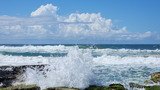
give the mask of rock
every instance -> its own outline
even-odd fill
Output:
[[[131,89],[132,87],[132,90],[136,89],[135,90],[143,89],[148,90],[160,90],[160,86],[156,85],[152,86],[148,86],[142,85],[135,83],[129,83],[130,87]],[[134,89],[133,89],[133,88],[134,88]]]
[[[135,83],[131,83],[133,82],[129,83],[130,88],[144,88],[146,86],[142,85]]]
[[[22,84],[20,85],[12,86],[4,88],[0,88],[0,90],[40,90],[40,87],[39,87],[35,85],[26,85]]]
[[[46,90],[81,90],[77,88],[72,88],[64,87],[55,87],[51,88],[44,89]]]
[[[145,79],[144,84],[153,84],[155,83],[151,80],[146,80]]]
[[[92,85],[85,89],[86,90],[126,90],[123,85],[119,84],[112,84],[108,86],[100,86]]]
[[[110,89],[121,90],[125,90],[124,86],[120,84],[110,84],[109,87]]]
[[[160,86],[156,85],[152,86],[147,86],[146,85],[145,90],[160,90]]]
[[[102,86],[90,85],[89,87],[84,90],[109,90],[108,87],[109,86]]]
[[[16,79],[16,75],[13,71],[7,70],[0,70],[0,84],[1,82],[3,87],[11,86],[11,85],[14,79],[15,80]]]
[[[29,65],[15,66],[9,66],[11,65],[7,66],[0,66],[0,85],[1,83],[3,87],[8,87],[12,85],[13,81],[15,81],[21,74],[22,76],[24,72],[25,73],[27,68],[36,69],[40,71],[43,71],[44,67],[48,65],[44,64],[41,64],[43,65]]]
[[[160,82],[160,72],[156,72],[152,74],[151,75],[151,80],[156,83]]]

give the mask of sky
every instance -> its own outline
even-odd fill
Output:
[[[0,44],[160,44],[160,4],[160,0],[100,0],[102,1],[96,0],[53,0],[1,0],[0,3]]]

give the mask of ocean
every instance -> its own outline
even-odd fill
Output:
[[[14,45],[0,45],[0,67],[5,66],[11,66],[34,65],[46,65],[43,70],[39,70],[36,68],[27,68],[25,73],[20,76],[18,80],[14,81],[14,83],[36,84],[42,88],[63,86],[68,87],[84,88],[90,85],[108,85],[114,83],[122,83],[125,87],[129,87],[128,83],[132,82],[144,84],[144,81],[149,79],[151,73],[160,71],[160,45],[158,44],[122,44],[118,44],[86,45],[52,45],[48,44],[44,45]]]

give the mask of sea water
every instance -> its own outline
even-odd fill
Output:
[[[127,87],[130,82],[133,82],[143,84],[145,80],[149,79],[150,74],[154,72],[160,71],[160,45],[0,45],[0,66],[11,66],[34,65],[46,65],[42,71],[35,68],[27,68],[26,72],[23,75],[23,77],[19,77],[24,80],[16,80],[15,83],[36,84],[42,88],[53,87],[63,86],[67,87],[84,88],[88,87],[90,85],[108,85],[114,83],[120,83]]]

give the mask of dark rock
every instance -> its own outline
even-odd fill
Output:
[[[109,86],[109,90],[126,90],[123,85],[119,84],[110,84]]]
[[[10,86],[11,86],[12,82],[12,81],[16,79],[16,75],[13,71],[7,70],[0,70],[0,83],[4,84],[2,85],[3,87]]]
[[[112,84],[108,86],[100,86],[92,85],[85,89],[86,90],[126,90],[123,85],[119,84]]]
[[[18,78],[17,77],[25,73],[27,68],[36,69],[40,71],[44,71],[43,70],[46,65],[46,64],[42,65],[30,65],[16,66],[0,66],[0,83],[2,83],[2,86],[5,87],[11,86],[13,81],[14,81]]]
[[[130,88],[144,88],[146,86],[142,85],[135,83],[129,83]]]
[[[55,87],[51,88],[44,89],[46,90],[81,90],[77,88],[72,88],[64,87]]]
[[[108,86],[100,86],[92,85],[87,88],[84,90],[109,90]]]

